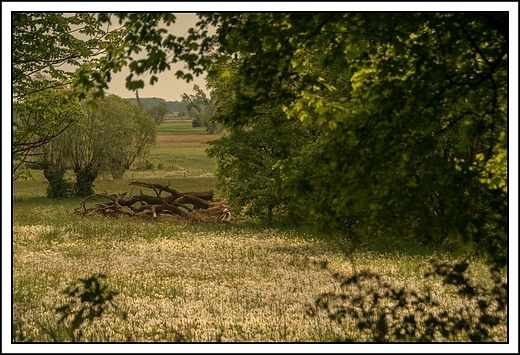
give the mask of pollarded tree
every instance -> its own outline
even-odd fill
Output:
[[[70,141],[71,137],[66,134],[61,134],[42,146],[38,149],[34,151],[36,155],[35,158],[36,163],[42,168],[45,179],[48,181],[46,196],[52,198],[62,198],[71,196],[73,193],[72,189],[73,185],[65,180],[65,174],[69,167],[72,142]]]
[[[13,181],[23,177],[28,177],[28,172],[24,167],[24,163],[38,153],[41,147],[46,145],[72,125],[72,124],[86,115],[79,102],[76,98],[70,98],[70,90],[47,89],[40,92],[33,93],[17,101],[13,105],[13,128],[12,132],[13,138],[12,146],[13,160],[12,177]]]
[[[155,144],[156,138],[156,127],[154,123],[154,119],[144,110],[139,107],[132,105],[131,109],[127,104],[126,110],[129,120],[127,120],[125,130],[125,137],[120,141],[125,143],[119,146],[119,149],[112,152],[110,160],[110,171],[114,179],[122,178],[125,171],[130,169],[135,160],[139,157],[145,156],[148,152],[149,148]]]
[[[126,169],[128,169],[137,156],[145,153],[147,148],[155,142],[155,125],[152,118],[139,108],[125,100],[114,95],[110,95],[103,99],[95,101],[98,107],[94,112],[89,112],[87,117],[75,124],[64,133],[71,143],[70,154],[70,166],[76,175],[75,196],[87,196],[93,193],[92,182],[103,172],[109,172],[116,178],[120,178]]]

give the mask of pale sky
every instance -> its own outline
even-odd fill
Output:
[[[197,85],[206,91],[204,76],[194,77],[194,80],[187,84],[184,80],[178,80],[174,75],[177,70],[183,70],[183,63],[176,63],[171,65],[172,69],[168,71],[155,75],[160,79],[152,87],[149,83],[151,74],[146,74],[140,77],[145,83],[145,87],[139,90],[139,98],[154,97],[162,98],[168,101],[182,101],[180,96],[184,93],[191,94],[193,90],[193,84]],[[135,93],[125,88],[125,78],[130,73],[127,66],[121,72],[113,74],[110,82],[108,92],[124,98],[135,97]],[[183,36],[187,35],[187,30],[195,25],[198,20],[197,14],[181,13],[176,15],[176,22],[170,27],[172,35]]]

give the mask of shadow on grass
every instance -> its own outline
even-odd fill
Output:
[[[286,231],[290,235],[304,239],[324,241],[334,249],[343,252],[347,254],[351,252],[363,252],[374,253],[392,256],[429,257],[436,256],[441,253],[450,253],[454,251],[454,246],[444,245],[424,244],[414,240],[384,240],[373,237],[361,238],[345,234],[331,234],[314,228],[310,225],[301,225],[292,224],[276,221],[268,222],[256,219],[241,219],[229,224],[220,224],[209,228],[216,228],[220,230],[227,230],[233,228],[237,228],[251,232],[264,231],[267,229],[274,229],[278,231]],[[295,250],[302,247],[295,246],[293,250],[287,250],[283,252],[300,252],[304,254],[311,250]]]

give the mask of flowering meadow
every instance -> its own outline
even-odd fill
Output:
[[[334,274],[349,275],[358,270],[370,270],[396,285],[422,292],[428,291],[444,307],[457,307],[461,301],[443,287],[440,279],[424,279],[432,254],[397,252],[381,253],[366,248],[347,255],[337,243],[302,230],[262,227],[243,222],[206,225],[173,221],[165,217],[154,220],[113,219],[102,217],[81,217],[72,213],[71,203],[60,205],[60,201],[47,204],[31,203],[27,200],[15,201],[13,235],[13,340],[34,342],[70,341],[70,322],[60,322],[56,309],[69,301],[63,291],[76,282],[98,273],[107,277],[99,282],[117,294],[101,316],[83,322],[77,327],[74,341],[107,342],[322,342],[350,339],[367,342],[366,333],[357,330],[353,319],[346,319],[340,324],[332,320],[322,311],[310,316],[308,310],[321,293],[341,291]],[[469,274],[485,286],[489,279],[485,265],[480,260],[472,260]],[[495,341],[506,341],[506,326],[494,330]],[[448,254],[435,256],[449,259]]]

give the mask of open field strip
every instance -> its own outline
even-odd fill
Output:
[[[165,175],[176,176],[183,176],[184,172],[188,176],[213,176],[216,166],[215,162],[212,159],[208,158],[205,152],[206,147],[176,147],[174,148],[164,147],[151,148],[151,154],[153,157],[153,161],[156,165],[161,164],[161,169]],[[134,172],[137,174],[140,172]]]
[[[176,119],[174,120],[167,120],[159,125],[157,128],[157,134],[160,135],[207,135],[206,128],[204,127],[192,127],[192,119]]]
[[[218,139],[221,135],[196,134],[192,135],[157,135],[157,146],[167,148],[174,147],[205,147],[204,142],[206,142]]]

